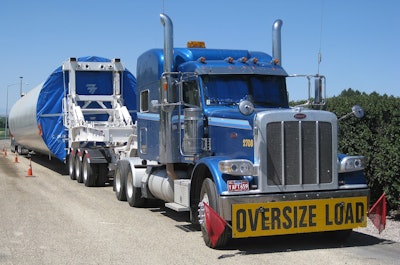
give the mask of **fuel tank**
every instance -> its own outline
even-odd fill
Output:
[[[169,177],[165,168],[160,168],[152,171],[148,178],[148,188],[153,196],[166,202],[174,202],[174,181]],[[187,172],[179,170],[176,170],[175,173],[179,179],[183,179],[187,178]]]
[[[68,141],[68,130],[64,123],[63,99],[68,93],[68,72],[64,73],[61,65],[49,76],[45,82],[35,87],[13,105],[9,114],[9,124],[10,132],[13,136],[16,144],[37,152],[50,155],[55,157],[62,161],[66,160]],[[113,95],[113,85],[112,72],[104,71],[85,71],[78,74],[76,78],[76,93],[80,95]],[[136,80],[132,73],[125,68],[121,80],[121,95],[127,108],[131,114],[134,122],[136,119]],[[110,59],[95,56],[79,57],[77,62],[110,62]],[[85,117],[87,120],[96,121],[104,119],[101,115],[94,114],[89,117]]]

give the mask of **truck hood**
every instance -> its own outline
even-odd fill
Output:
[[[249,124],[252,128],[253,124],[255,115],[258,113],[266,111],[287,111],[291,109],[264,108],[256,108],[254,112],[250,115],[243,115],[239,110],[237,105],[228,105],[226,106],[217,106],[207,107],[204,111],[205,116],[209,119],[210,118],[218,118],[227,119],[240,120],[244,121],[244,120],[248,121]]]

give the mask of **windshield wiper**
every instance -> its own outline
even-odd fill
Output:
[[[212,99],[211,98],[207,100],[212,104],[219,105],[237,105],[238,103],[232,100],[222,99],[214,99],[216,98]]]

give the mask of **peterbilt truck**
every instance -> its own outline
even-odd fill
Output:
[[[273,51],[271,56],[263,52],[206,48],[204,42],[191,41],[185,48],[175,48],[173,42],[173,23],[167,15],[161,13],[160,17],[164,28],[164,48],[146,51],[137,59],[137,115],[136,128],[137,150],[119,161],[115,169],[114,186],[118,200],[127,200],[131,206],[144,207],[148,200],[161,199],[167,207],[177,211],[189,211],[191,222],[200,225],[206,245],[215,248],[223,246],[232,238],[239,238],[317,232],[325,232],[341,237],[347,237],[355,227],[366,226],[369,191],[364,174],[364,157],[338,154],[338,119],[335,114],[322,110],[325,102],[325,77],[321,75],[304,75],[309,85],[309,101],[302,106],[289,107],[286,79],[290,77],[281,65],[281,19],[273,24]],[[227,224],[215,243],[211,240],[204,212],[204,205],[209,206]],[[310,86],[315,86],[315,95],[310,96]],[[362,109],[356,108],[352,111],[360,114]]]
[[[190,41],[185,48],[175,48],[173,44],[173,27],[171,19],[165,13],[159,16],[164,27],[164,48],[147,50],[138,58],[136,79],[127,71],[118,58],[111,60],[96,57],[82,58],[70,58],[43,83],[18,101],[10,112],[10,130],[14,137],[14,150],[20,152],[24,149],[46,153],[67,163],[70,178],[89,186],[103,185],[112,180],[117,199],[128,202],[132,207],[145,207],[150,200],[164,201],[166,207],[179,212],[188,212],[192,223],[200,226],[206,246],[218,248],[227,244],[231,238],[241,238],[319,232],[325,232],[340,237],[347,237],[353,228],[366,226],[369,198],[369,191],[364,174],[364,157],[338,154],[338,119],[335,114],[323,110],[325,99],[325,77],[321,75],[299,75],[292,77],[282,67],[280,36],[282,21],[278,20],[273,24],[273,46],[272,57],[265,52],[206,48],[204,42]],[[289,107],[286,78],[304,78],[308,84],[308,100],[304,105]],[[210,207],[224,224],[222,232],[215,238],[210,234],[213,223],[207,218],[206,207]],[[355,107],[352,112],[359,117],[362,111]],[[311,97],[311,86],[316,93]]]

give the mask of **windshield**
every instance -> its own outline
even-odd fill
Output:
[[[215,105],[234,104],[238,103],[242,100],[249,100],[257,107],[288,107],[288,102],[285,82],[285,78],[281,76],[251,75],[202,75],[202,82],[204,89],[206,105]]]

